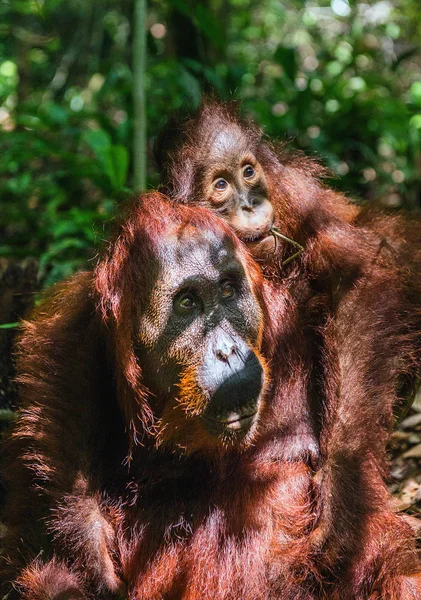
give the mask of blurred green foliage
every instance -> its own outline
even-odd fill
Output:
[[[148,69],[144,84],[147,95],[149,145],[171,110],[198,103],[202,93],[213,90],[224,99],[242,98],[244,110],[263,126],[268,136],[293,139],[294,145],[319,156],[339,177],[331,183],[361,199],[378,200],[389,206],[419,207],[420,197],[421,143],[421,16],[418,0],[384,0],[357,2],[350,0],[150,0],[148,11]],[[35,256],[40,259],[41,273],[47,284],[70,273],[91,257],[96,243],[102,236],[102,228],[131,184],[132,94],[132,2],[128,0],[3,0],[0,9],[0,255]],[[158,183],[153,165],[149,160],[149,185]]]

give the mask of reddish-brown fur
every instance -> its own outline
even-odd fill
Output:
[[[234,107],[208,101],[190,118],[172,124],[157,143],[157,162],[163,176],[163,189],[177,202],[204,205],[201,183],[215,158],[215,147],[225,149],[226,143],[215,143],[217,135],[242,140],[263,168],[269,188],[269,197],[275,209],[275,224],[283,234],[306,247],[301,256],[282,269],[282,261],[297,249],[279,242],[277,251],[262,264],[269,288],[267,301],[275,334],[270,347],[275,404],[284,399],[284,421],[295,428],[294,417],[305,421],[302,408],[315,410],[320,416],[320,468],[314,480],[317,489],[318,525],[310,537],[324,576],[334,573],[342,584],[329,592],[333,598],[421,598],[421,584],[400,577],[421,569],[410,530],[391,510],[391,501],[383,481],[387,472],[386,441],[393,422],[393,415],[419,374],[421,354],[421,287],[419,275],[421,264],[421,225],[418,219],[384,215],[373,210],[360,210],[342,195],[321,184],[322,168],[313,161],[265,141],[260,130],[251,123],[240,119]],[[279,433],[290,450],[291,439],[281,427]],[[308,391],[314,403],[304,401]],[[307,447],[305,438],[297,447]],[[286,355],[285,342],[292,348]]]
[[[133,344],[138,312],[146,302],[147,289],[156,283],[152,259],[165,244],[172,219],[196,220],[197,227],[224,235],[244,264],[264,314],[260,272],[225,226],[200,209],[173,209],[154,194],[140,200],[94,274],[84,272],[60,287],[26,327],[20,345],[19,368],[24,406],[10,445],[8,531],[6,548],[10,563],[2,566],[3,581],[19,578],[17,587],[28,600],[109,596],[110,590],[122,591],[135,600],[324,600],[414,600],[420,597],[419,564],[410,528],[391,512],[383,481],[385,440],[396,395],[393,385],[402,371],[410,375],[417,364],[418,316],[415,296],[404,297],[397,286],[375,322],[372,315],[378,291],[386,281],[410,287],[416,283],[395,270],[389,254],[376,256],[378,234],[339,219],[330,204],[324,231],[308,238],[303,262],[291,267],[283,283],[273,274],[262,291],[271,311],[276,307],[273,327],[266,321],[261,351],[285,376],[285,397],[268,392],[253,443],[242,448],[219,446],[183,421],[186,452],[174,451],[174,444],[183,445],[170,428],[162,429],[154,411],[160,400],[148,394]],[[300,329],[303,307],[312,309],[311,327],[318,325],[316,307],[320,307],[320,327],[313,336],[320,344],[314,372],[323,377],[322,467],[315,477],[305,457],[285,461],[286,423],[294,417],[294,404],[286,402],[296,389],[296,399],[306,398],[304,364],[294,345],[305,338]],[[192,412],[198,408],[193,364],[185,371],[184,388],[193,390]],[[310,178],[316,198],[335,198]],[[286,166],[284,193],[299,202],[289,189],[291,176]],[[348,279],[332,280],[333,266]],[[144,228],[148,228],[147,243],[138,244]],[[286,232],[300,238],[300,211],[296,231]],[[358,326],[362,329],[361,339],[350,336]],[[313,292],[313,274],[321,294]],[[299,165],[294,180],[304,176]],[[353,256],[342,250],[348,244]]]
[[[127,593],[132,598],[240,598],[257,600],[281,594],[286,598],[311,598],[309,590],[318,584],[307,551],[314,519],[311,471],[303,462],[282,463],[276,423],[283,411],[266,400],[253,442],[245,447],[219,445],[194,424],[189,432],[189,417],[180,424],[180,413],[167,416],[169,426],[177,419],[181,433],[160,427],[165,415],[165,406],[160,420],[155,413],[160,399],[151,397],[143,382],[141,365],[136,358],[134,342],[138,311],[145,308],[146,297],[154,285],[154,257],[165,248],[173,221],[221,235],[232,247],[242,264],[264,314],[261,273],[227,228],[206,211],[171,206],[153,193],[138,201],[94,273],[82,273],[57,288],[26,325],[20,341],[18,368],[22,399],[21,414],[9,444],[7,530],[1,575],[5,593],[14,580],[17,592],[29,600],[53,598],[109,597],[110,591]],[[181,380],[181,401],[192,389],[195,400],[194,364]],[[258,355],[263,331],[261,321],[256,341]],[[173,451],[177,443],[183,443],[188,451]],[[185,414],[198,409],[195,401]]]

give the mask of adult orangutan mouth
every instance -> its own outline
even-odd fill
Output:
[[[203,417],[208,426],[215,430],[223,430],[240,431],[249,430],[256,419],[258,411],[254,410],[253,412],[244,413],[240,412],[232,411],[224,415],[211,417],[207,415]]]

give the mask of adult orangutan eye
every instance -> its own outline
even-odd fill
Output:
[[[235,293],[235,289],[231,282],[227,280],[226,280],[222,282],[220,286],[222,298],[225,299],[229,299],[233,297]]]
[[[250,165],[246,165],[244,169],[243,170],[243,177],[247,179],[254,177],[255,173],[255,169]]]
[[[219,178],[215,183],[214,186],[216,190],[220,191],[224,191],[226,190],[228,186],[228,182],[224,179],[223,178]]]
[[[177,313],[182,315],[187,314],[198,308],[199,304],[197,297],[191,292],[184,292],[177,296],[174,303],[174,308]]]

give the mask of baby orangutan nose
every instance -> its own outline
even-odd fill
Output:
[[[204,376],[210,395],[210,401],[203,415],[203,420],[207,430],[212,434],[217,436],[223,434],[232,438],[242,438],[251,431],[258,418],[264,381],[264,371],[256,354],[241,342],[237,345],[227,339],[219,341],[218,345],[215,349],[211,368],[207,367]]]

